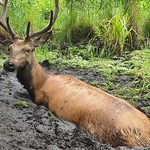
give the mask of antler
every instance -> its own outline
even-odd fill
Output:
[[[1,18],[1,22],[5,24],[6,25],[5,19],[7,14],[7,10],[8,0],[5,0],[4,2],[1,0],[0,3],[0,4],[3,8]]]
[[[44,34],[49,31],[55,22],[58,15],[59,9],[59,0],[55,0],[55,10],[53,15],[53,11],[51,9],[50,15],[51,13],[50,18],[50,22],[49,23],[43,30],[33,33],[30,34],[30,22],[28,22],[26,33],[26,38],[35,38],[40,36]]]
[[[0,18],[0,24],[11,36],[13,40],[16,36],[15,32],[13,31],[9,23],[9,18],[8,16],[6,20],[7,12],[8,0],[5,0],[4,2],[1,0],[0,2],[0,6],[1,4],[3,8],[1,17]]]
[[[59,9],[59,0],[55,0],[55,10],[53,15],[53,11],[51,10],[50,20],[49,23],[43,30],[33,33],[30,34],[30,22],[28,22],[26,33],[26,35],[25,39],[31,38],[34,39],[34,38],[42,36],[44,34],[49,31],[55,22],[58,15]],[[8,0],[0,0],[0,6],[1,4],[3,8],[1,17],[0,18],[0,24],[4,29],[6,31],[11,35],[12,39],[15,39],[17,36],[13,30],[12,29],[9,23],[9,17],[6,18],[7,14],[7,10]]]
[[[6,32],[7,30],[6,20],[7,8],[8,0],[4,0],[6,1],[4,2],[1,0],[0,3],[0,4],[3,8],[1,17],[0,18],[0,24],[5,30]]]

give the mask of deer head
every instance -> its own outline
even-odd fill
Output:
[[[36,47],[38,47],[43,44],[48,40],[52,33],[51,28],[56,20],[59,10],[59,0],[55,0],[55,7],[54,14],[52,10],[51,10],[50,14],[50,18],[49,23],[44,29],[38,32],[32,33],[30,33],[30,23],[29,21],[27,27],[26,32],[26,36],[23,38],[19,37],[12,29],[9,23],[9,17],[6,17],[7,13],[7,8],[8,0],[6,0],[2,3],[1,1],[1,5],[3,6],[2,16],[1,17],[0,24],[3,28],[10,36],[10,38],[4,41],[0,41],[1,44],[6,45],[6,44],[9,45],[10,57],[4,64],[4,69],[7,71],[15,71],[17,68],[24,67],[28,64],[30,64],[32,63],[34,54],[33,54]]]

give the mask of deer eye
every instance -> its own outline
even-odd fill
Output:
[[[26,53],[29,53],[30,51],[30,49],[25,50]]]

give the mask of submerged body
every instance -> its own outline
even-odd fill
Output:
[[[12,29],[9,23],[9,17],[6,18],[7,14],[7,8],[8,0],[5,0],[2,4],[3,8],[2,15],[0,20],[0,24],[4,29],[11,36],[10,40],[7,44],[9,45],[9,51],[10,56],[9,60],[5,62],[4,66],[5,70],[9,71],[13,71],[17,70],[17,76],[19,80],[29,92],[31,96],[36,104],[41,104],[45,105],[48,109],[55,113],[59,117],[65,119],[74,123],[82,129],[86,130],[97,137],[103,140],[104,142],[109,143],[115,146],[123,145],[128,147],[145,146],[150,146],[150,120],[142,113],[125,101],[117,98],[99,89],[89,85],[81,81],[69,76],[59,75],[51,75],[44,71],[35,58],[34,53],[35,48],[43,44],[49,39],[52,34],[51,28],[55,22],[58,15],[59,9],[59,0],[55,0],[55,10],[51,12],[49,23],[45,28],[40,31],[33,33],[30,32],[30,22],[28,22],[26,32],[26,36],[23,38],[18,37],[16,33]],[[5,44],[7,41],[0,41],[1,43]]]
[[[129,147],[144,146],[150,146],[150,121],[148,117],[124,100],[115,97],[95,87],[89,85],[73,77],[64,75],[54,75],[46,73],[43,69],[38,63],[35,58],[34,64],[29,65],[22,69],[18,69],[17,76],[19,80],[25,87],[34,99],[35,104],[42,104],[44,105],[57,116],[60,118],[62,118],[74,123],[82,129],[86,130],[97,137],[103,140],[104,142],[112,144],[114,146],[124,145]]]

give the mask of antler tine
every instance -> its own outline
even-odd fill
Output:
[[[3,4],[2,0],[0,0],[0,5],[3,6]]]
[[[54,24],[58,15],[59,9],[59,0],[55,0],[55,8],[56,6],[53,18],[53,22],[52,23]]]
[[[3,7],[1,19],[2,23],[6,25],[6,20],[7,10],[8,0],[4,0],[6,1],[2,3],[2,2],[1,0],[1,4]]]
[[[54,14],[53,16],[53,11],[51,10],[50,22],[49,23],[47,27],[42,30],[38,32],[32,33],[30,36],[30,38],[35,38],[40,36],[49,31],[55,22],[58,15],[59,9],[59,0],[55,0],[55,9]]]
[[[51,9],[51,14],[50,21],[47,27],[42,30],[38,32],[32,33],[30,36],[30,38],[34,38],[38,37],[42,35],[48,31],[49,31],[52,26],[53,15],[53,11]]]
[[[0,24],[8,33],[7,25],[6,24],[6,20],[7,8],[8,0],[4,0],[6,1],[4,2],[1,0],[0,3],[0,4],[3,8],[1,17],[0,18],[1,18],[0,20]]]
[[[13,40],[16,36],[16,35],[12,29],[9,23],[9,17],[7,17],[7,23],[6,21],[8,31],[10,34]]]
[[[5,30],[6,31],[8,32],[7,26],[1,21],[0,22],[0,26],[2,26]]]
[[[0,24],[12,37],[13,40],[16,36],[16,35],[12,29],[11,28],[9,22],[9,18],[6,19],[7,14],[7,10],[8,0],[5,0],[2,4],[2,0],[1,0],[0,4],[3,6],[2,15],[1,14]]]
[[[26,35],[25,39],[28,39],[29,38],[30,30],[30,22],[29,20],[26,31]]]

